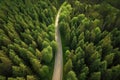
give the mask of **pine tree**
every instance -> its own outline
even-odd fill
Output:
[[[37,80],[37,78],[33,75],[27,75],[27,80]]]
[[[117,65],[112,67],[112,79],[119,80],[120,76],[120,65],[119,64]]]
[[[71,43],[71,48],[74,49],[76,48],[77,41],[77,37],[75,36],[74,36]]]
[[[75,73],[73,72],[75,71],[69,71],[67,75],[67,79],[65,80],[78,80]]]
[[[104,60],[108,61],[107,62],[107,64],[108,66],[112,64],[114,59],[114,53],[109,53],[111,54],[106,55]]]
[[[43,54],[42,60],[46,62],[46,63],[50,63],[53,57],[53,53],[52,48],[51,46],[48,46],[42,50],[42,56]]]
[[[13,72],[12,73],[14,77],[24,77],[28,74],[30,74],[30,70],[23,64],[21,64],[23,63],[19,64],[19,66],[12,66],[12,70]]]
[[[72,67],[73,67],[71,59],[69,59],[64,66],[64,73],[68,73],[71,69],[72,71]]]
[[[23,63],[22,59],[19,58],[18,55],[17,56],[14,50],[10,50],[9,53],[9,55],[11,59],[14,63],[14,64],[19,65],[21,63]]]
[[[53,53],[56,53],[57,49],[58,49],[56,41],[53,40],[50,44],[52,48]]]
[[[95,72],[91,74],[90,80],[101,80],[101,72]]]
[[[79,79],[82,80],[86,80],[87,76],[89,72],[89,68],[88,67],[84,67],[81,71],[80,76],[79,74]]]
[[[2,54],[2,56],[0,53],[0,74],[4,75],[5,76],[10,76],[12,72],[12,62],[6,55]]]
[[[30,62],[31,62],[32,67],[37,74],[40,75],[40,69],[42,65],[41,64],[39,60],[37,59],[31,58]]]
[[[49,67],[45,65],[43,65],[40,70],[40,75],[41,77],[45,77],[49,76]]]

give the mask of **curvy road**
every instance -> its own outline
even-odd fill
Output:
[[[63,72],[63,56],[62,49],[61,38],[58,24],[59,20],[59,15],[61,11],[61,8],[60,8],[57,14],[55,21],[55,39],[57,43],[58,48],[55,56],[55,61],[53,75],[52,80],[62,80]]]

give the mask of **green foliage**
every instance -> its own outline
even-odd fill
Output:
[[[53,57],[53,53],[52,48],[51,46],[47,46],[45,49],[44,48],[42,52],[43,58],[42,57],[43,61],[47,62],[45,63],[50,63]]]
[[[1,67],[0,71],[0,75],[8,76],[11,75],[12,69],[12,63],[10,59],[5,55],[4,56],[4,52],[3,51],[0,55],[0,69]],[[2,55],[2,53],[3,53],[3,54]]]
[[[107,60],[106,62],[105,60],[101,62],[100,65],[100,70],[103,74],[104,71],[106,71],[107,67]]]
[[[117,80],[120,76],[120,65],[119,64],[117,65],[112,67],[112,76],[115,76],[113,77],[115,78],[112,77],[112,79],[115,79]]]
[[[105,60],[106,60],[108,65],[112,64],[113,62],[114,57],[114,53],[110,53],[110,54],[105,56]]]
[[[120,6],[119,0],[114,0],[116,1],[110,0],[106,0],[104,1],[108,2],[117,8],[119,8],[120,10],[119,4]]]
[[[49,75],[49,67],[45,65],[43,65],[40,70],[40,76],[45,77],[47,76],[45,75]]]
[[[27,80],[37,80],[37,78],[33,75],[27,75]]]
[[[80,74],[79,77],[80,80],[86,80],[86,74],[84,72]]]
[[[22,77],[23,77],[27,75],[28,74],[30,74],[30,70],[23,64],[19,64],[19,66],[12,66],[12,69],[14,77],[19,77],[17,76]]]
[[[0,80],[6,80],[6,77],[2,76],[0,76]]]
[[[75,71],[69,71],[67,75],[67,79],[65,80],[78,80],[76,77],[76,76],[74,72]]]
[[[48,0],[43,1],[43,0],[19,0],[21,1],[13,0],[14,1],[8,0],[3,0],[5,1],[0,1],[0,6],[1,4],[0,11],[0,69],[0,75],[3,77],[0,77],[2,80],[4,77],[8,79],[9,80],[36,80],[40,79],[45,80],[51,80],[51,78],[48,74],[48,73],[52,74],[53,69],[52,68],[53,64],[50,65],[48,63],[52,62],[53,63],[53,57],[57,49],[57,47],[56,42],[54,37],[55,35],[55,28],[54,24],[55,20],[55,16],[57,11],[56,6]],[[51,69],[49,72],[49,68]]]
[[[57,44],[54,40],[53,42],[52,40],[51,45],[53,53],[56,53],[57,49]]]
[[[72,63],[72,68],[68,67],[68,71],[74,71],[76,76],[79,80],[117,80],[119,79],[118,75],[120,75],[119,70],[117,72],[117,68],[118,70],[119,68],[120,60],[119,62],[120,54],[120,49],[119,45],[120,39],[119,40],[120,35],[119,30],[120,25],[119,27],[120,10],[118,4],[119,4],[119,0],[115,1],[104,0],[106,1],[100,0],[75,0],[73,1],[67,0],[68,3],[71,7],[72,11],[70,10],[69,9],[70,14],[66,15],[68,16],[67,18],[65,14],[61,13],[66,11],[67,14],[67,10],[66,10],[61,12],[60,19],[59,23],[62,40],[63,44],[64,60],[64,73],[67,69],[65,69],[65,68],[69,61],[69,66],[70,64],[70,59]],[[65,6],[66,2],[62,5],[63,11]],[[69,74],[64,74],[64,80],[66,80],[66,76]],[[69,35],[69,37],[64,37],[68,35]],[[118,73],[119,74],[116,74],[116,72]],[[71,79],[69,78],[68,78],[69,80]],[[69,39],[70,36],[70,40]]]
[[[101,72],[95,72],[91,74],[90,80],[101,80]]]
[[[9,77],[8,80],[26,80],[22,77],[17,77],[15,78]]]
[[[64,67],[64,71],[66,72],[63,73],[68,73],[71,69],[72,71],[72,62],[70,58],[65,65]]]
[[[73,48],[77,47],[74,45],[77,44],[77,38],[78,37],[74,36],[71,44],[71,47]]]
[[[41,65],[39,60],[32,58],[31,59],[31,63],[34,70],[35,72],[36,70],[37,74],[41,75],[40,74],[40,71]]]
[[[27,80],[37,80],[37,78],[33,75],[27,75]]]
[[[53,72],[53,65],[55,54],[58,48],[55,39],[55,26],[54,24],[56,15],[59,8],[61,9],[59,21],[58,25],[59,27],[62,40],[64,61],[63,78],[65,80],[119,80],[120,78],[120,21],[120,0],[18,0],[12,0],[14,1],[8,0],[0,0],[0,80],[51,80],[51,76]]]
[[[9,55],[10,57],[16,65],[18,65],[23,62],[18,56],[19,55],[15,55],[17,54],[12,50],[10,50],[10,54]]]
[[[37,58],[41,60],[42,59],[42,55],[40,51],[37,49],[36,50],[35,54]]]
[[[88,67],[84,67],[81,71],[80,76],[79,74],[79,79],[82,80],[86,80],[87,76],[89,72],[89,68]]]

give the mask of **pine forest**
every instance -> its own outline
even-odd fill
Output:
[[[0,0],[0,80],[120,80],[120,0]]]

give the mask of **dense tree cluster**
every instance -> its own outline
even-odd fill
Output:
[[[54,59],[53,59],[57,48],[56,43],[54,38],[55,36],[54,22],[56,13],[57,11],[55,6],[51,4],[52,3],[48,0],[3,0],[1,1],[0,2],[0,80],[51,80],[53,69],[53,63]]]
[[[66,2],[62,5],[62,9],[60,17],[59,25],[61,33],[62,41],[63,45],[64,59],[64,69],[63,77],[64,75],[64,80],[119,80],[120,78],[120,22],[120,10],[105,1],[99,0],[86,0],[84,3],[84,0],[68,0],[68,2]],[[88,2],[91,1],[95,2],[96,3]]]
[[[120,5],[120,0],[0,0],[0,80],[50,80],[52,79],[54,59],[57,48],[55,37],[55,24],[54,26],[55,18],[59,8],[61,8],[61,11],[59,21],[59,27],[61,35],[62,40],[64,65],[63,66],[63,79],[66,80],[120,80]]]

